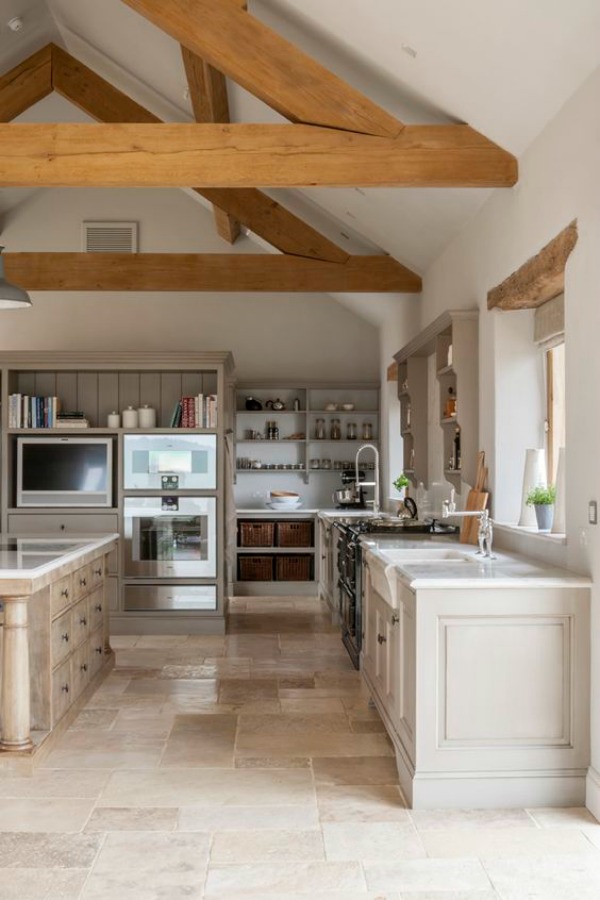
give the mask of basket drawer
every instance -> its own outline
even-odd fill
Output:
[[[274,522],[270,521],[262,522],[244,521],[239,523],[239,547],[269,547],[273,546],[274,540]]]
[[[282,555],[277,557],[276,562],[276,580],[281,581],[312,581],[312,573],[313,559],[312,555]]]
[[[313,521],[282,521],[277,523],[277,547],[300,547],[305,548],[312,547],[313,543]]]
[[[273,576],[274,562],[272,556],[256,556],[252,555],[244,556],[240,555],[238,558],[238,581],[273,581]]]

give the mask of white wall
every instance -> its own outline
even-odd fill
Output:
[[[487,311],[486,292],[507,277],[572,221],[578,220],[579,240],[566,269],[567,470],[567,541],[563,556],[570,567],[593,576],[592,647],[592,696],[600,697],[600,527],[587,525],[587,499],[600,498],[600,403],[597,396],[600,383],[600,167],[600,73],[599,69],[565,106],[520,160],[520,180],[514,189],[496,191],[472,222],[463,230],[425,274],[420,327],[424,327],[446,309],[480,306],[480,443],[490,465],[491,484],[498,510],[506,512],[512,501],[509,496],[519,492],[523,470],[523,447],[539,445],[539,412],[526,409],[532,382],[539,380],[539,372],[524,362],[522,314]],[[600,772],[600,704],[592,704],[592,764]],[[588,805],[600,816],[600,788],[589,787]],[[522,440],[513,440],[517,428]],[[386,347],[387,337],[382,337],[382,347]]]
[[[143,349],[232,350],[239,380],[258,380],[377,381],[379,374],[378,329],[325,294],[116,293],[32,292],[33,310],[2,313],[0,349]],[[140,222],[140,250],[148,252],[262,252],[255,243],[243,238],[236,243],[235,250],[216,235],[211,212],[180,190],[78,190],[40,190],[5,217],[2,236],[8,250],[79,251],[81,222],[87,219],[132,219]]]

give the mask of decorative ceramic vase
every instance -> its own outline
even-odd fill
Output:
[[[137,409],[138,415],[138,427],[151,429],[156,427],[156,410],[148,405],[145,405]]]
[[[539,531],[549,532],[551,530],[554,511],[554,504],[537,504],[532,508],[534,508],[537,525]]]
[[[533,507],[527,505],[526,500],[529,493],[532,489],[540,485],[546,485],[547,481],[546,470],[546,457],[544,449],[527,449],[525,460],[520,517],[518,522],[518,526],[529,527],[536,527],[537,523],[535,512]]]
[[[551,531],[554,533],[562,534],[566,533],[566,485],[565,462],[565,447],[559,448],[558,457],[556,479],[556,494],[554,508],[554,514]]]

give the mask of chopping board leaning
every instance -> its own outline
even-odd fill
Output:
[[[485,509],[487,505],[489,494],[485,489],[487,482],[488,470],[485,466],[485,455],[484,451],[480,451],[478,455],[478,461],[476,478],[474,486],[469,492],[465,508],[466,511],[477,511]],[[460,542],[464,543],[477,544],[479,520],[477,516],[465,518],[461,527],[460,536]]]

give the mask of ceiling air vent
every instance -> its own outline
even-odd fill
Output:
[[[83,247],[83,252],[126,253],[138,253],[138,223],[121,221],[87,221],[82,223]]]

